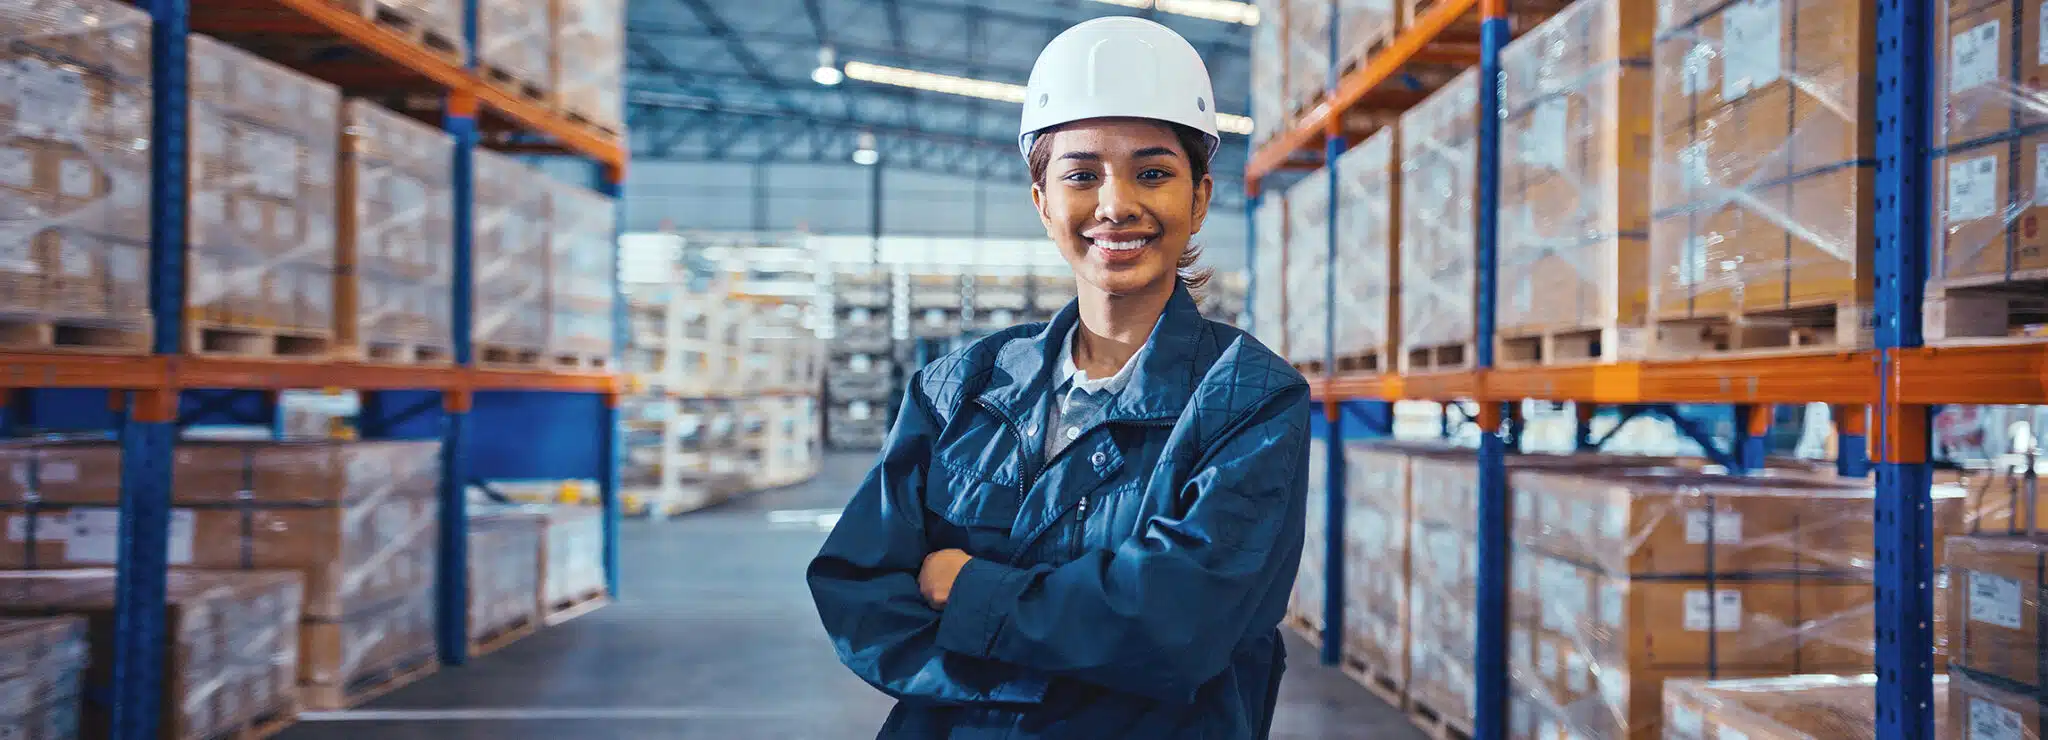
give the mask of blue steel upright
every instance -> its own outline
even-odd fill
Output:
[[[1507,730],[1508,689],[1507,630],[1509,579],[1509,513],[1505,461],[1506,449],[1500,426],[1509,409],[1488,402],[1481,410],[1477,525],[1478,549],[1476,609],[1477,635],[1474,660],[1475,700],[1474,732],[1476,740],[1503,740]],[[1497,233],[1499,224],[1501,129],[1500,55],[1509,38],[1505,0],[1481,0],[1482,20],[1478,123],[1475,336],[1477,367],[1484,371],[1493,367],[1497,300]]]
[[[621,436],[618,394],[607,394],[599,422],[603,442],[598,459],[603,468],[597,475],[603,519],[602,560],[606,576],[607,594],[618,599],[621,563],[619,545],[622,510],[620,489],[624,447]],[[620,248],[616,232],[610,244],[613,306],[613,346],[610,367],[623,372],[620,361],[627,343],[629,327],[620,281]],[[599,185],[599,192],[614,199],[615,213],[622,212],[622,183],[617,173],[607,173]],[[623,228],[623,217],[614,220],[618,228]]]
[[[1933,580],[1929,409],[1895,404],[1896,350],[1922,345],[1921,307],[1929,253],[1929,152],[1932,111],[1940,102],[1931,95],[1929,70],[1933,64],[1930,3],[1907,0],[1877,0],[1876,158],[1874,196],[1875,339],[1880,355],[1880,397],[1874,410],[1879,441],[1875,504],[1877,735],[1882,740],[1924,740],[1935,737],[1933,702]]]
[[[436,623],[437,645],[444,665],[462,665],[468,657],[467,616],[468,588],[468,525],[466,507],[472,398],[466,390],[449,391],[444,399],[441,483],[439,493],[439,544]],[[474,286],[473,257],[474,151],[478,136],[474,98],[451,99],[443,124],[453,140],[453,188],[452,301],[451,312],[452,342],[456,364],[467,367],[473,362],[472,313]],[[469,21],[470,47],[474,48],[474,21]]]
[[[1326,481],[1324,576],[1323,601],[1324,609],[1320,659],[1324,665],[1338,665],[1342,658],[1345,599],[1345,543],[1346,503],[1343,447],[1344,433],[1336,399],[1328,396],[1327,386],[1321,409],[1325,415]],[[1324,327],[1325,359],[1323,374],[1326,379],[1334,377],[1336,365],[1335,330],[1337,242],[1338,238],[1339,180],[1335,169],[1346,143],[1341,131],[1342,116],[1333,116],[1331,128],[1325,135],[1324,168],[1327,204]],[[1333,98],[1341,78],[1337,64],[1342,9],[1337,2],[1330,2],[1328,35],[1329,65],[1326,71],[1326,98]]]

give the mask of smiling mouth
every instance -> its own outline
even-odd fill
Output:
[[[1111,253],[1128,253],[1142,249],[1154,241],[1155,237],[1123,240],[1091,239],[1091,244],[1095,247]]]

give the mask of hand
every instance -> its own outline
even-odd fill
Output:
[[[972,557],[955,548],[933,552],[924,559],[918,579],[922,595],[934,609],[943,609],[948,602],[953,584],[962,568]]]

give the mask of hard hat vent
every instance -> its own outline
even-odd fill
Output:
[[[1199,97],[1197,99],[1197,106],[1198,110],[1205,112],[1207,111],[1206,104],[1206,99]]]
[[[1047,94],[1041,93],[1038,100],[1038,106],[1042,108],[1046,106],[1049,102],[1049,95]]]

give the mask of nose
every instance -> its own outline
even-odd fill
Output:
[[[1122,223],[1136,220],[1140,214],[1136,184],[1127,178],[1109,176],[1098,190],[1098,202],[1095,215],[1097,219],[1110,223]]]

